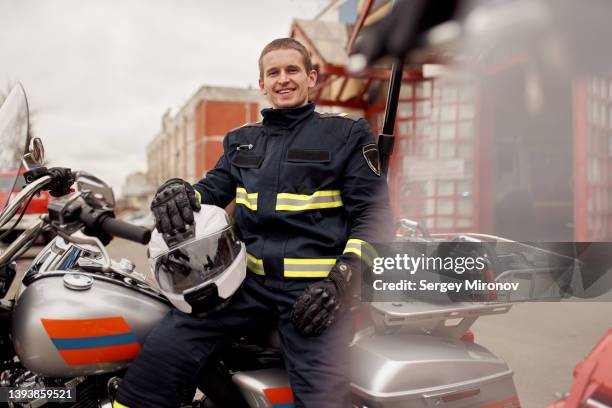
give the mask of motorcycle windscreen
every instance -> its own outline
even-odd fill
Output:
[[[228,228],[218,233],[191,241],[174,248],[168,252],[150,260],[151,268],[160,287],[163,291],[180,294],[184,291],[198,286],[209,281],[228,269],[235,259],[240,255],[241,245],[232,228]]]
[[[12,89],[0,107],[0,209],[4,208],[8,202],[13,189],[22,187],[16,179],[19,173],[20,163],[27,147],[28,124],[29,118],[27,100],[23,89],[20,84],[16,84]]]

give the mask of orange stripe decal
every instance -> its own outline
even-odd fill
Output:
[[[480,406],[480,408],[520,408],[520,403],[518,398],[516,394],[510,398],[503,400]]]
[[[56,338],[74,338],[102,336],[131,333],[131,330],[125,320],[121,317],[110,317],[110,318],[71,320],[40,319],[49,337]]]
[[[75,350],[59,350],[59,352],[68,365],[76,365],[93,364],[105,362],[111,362],[129,360],[133,359],[140,351],[140,345],[137,343],[131,343],[131,344],[94,348]]]
[[[264,394],[271,404],[289,404],[294,402],[293,398],[292,389],[289,387],[284,387],[280,388],[270,388],[264,389]]]

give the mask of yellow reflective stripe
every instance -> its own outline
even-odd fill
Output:
[[[257,211],[257,205],[258,193],[248,193],[246,189],[242,187],[236,187],[236,204],[241,204],[253,211]]]
[[[257,209],[257,204],[253,204],[246,200],[241,198],[236,198],[236,204],[241,204],[254,211],[258,210]]]
[[[355,248],[351,247],[347,248],[345,248],[344,252],[343,250],[343,254],[351,253],[355,254],[361,258],[362,257],[362,253],[360,249]]]
[[[195,194],[199,203],[201,204],[202,202],[202,197],[199,191],[195,190],[194,189],[195,193]]]
[[[127,408],[129,407],[120,403],[116,400],[114,402],[113,400],[113,404],[112,407],[115,408]]]
[[[299,200],[309,200],[316,197],[338,196],[341,194],[340,190],[323,190],[315,192],[311,195],[307,195],[287,193],[281,193],[277,194],[277,199],[283,199],[283,198]]]
[[[265,275],[265,273],[263,267],[263,260],[257,258],[247,252],[247,266],[249,270],[258,275]]]
[[[340,190],[321,190],[310,195],[287,193],[281,193],[277,194],[276,211],[296,211],[314,209],[331,208],[342,207],[343,204]]]
[[[336,258],[284,258],[284,277],[301,277],[312,278],[327,277],[331,268],[336,262]]]
[[[373,264],[373,260],[377,255],[376,251],[370,244],[365,241],[356,238],[352,238],[347,241],[347,243],[345,248],[342,254],[352,253],[360,257],[364,262],[370,266]]]
[[[333,201],[335,202],[319,203],[314,203],[299,205],[294,205],[280,204],[276,206],[276,210],[297,211],[301,210],[316,209],[330,208],[343,207],[343,201]]]
[[[246,194],[248,199],[257,199],[258,195],[258,193],[248,193],[246,189],[241,187],[237,187],[236,191],[238,192],[236,193],[241,193]]]
[[[255,264],[259,265],[263,265],[263,260],[255,257],[249,253],[247,253],[247,256],[248,260],[249,260]]]
[[[284,265],[322,265],[320,264],[327,265],[335,265],[336,259],[325,258],[321,259],[313,259],[293,258],[284,258]]]
[[[284,273],[284,277],[291,277],[295,278],[299,277],[310,278],[317,278],[319,277],[324,278],[328,276],[329,275],[329,271],[311,271],[305,270],[303,271],[285,271]]]
[[[248,269],[252,272],[256,274],[261,276],[265,276],[265,272],[261,269],[254,268],[250,266],[248,266]]]
[[[350,243],[367,244],[367,242],[360,239],[354,238],[352,238],[347,241],[347,244]]]

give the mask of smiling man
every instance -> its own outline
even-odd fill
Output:
[[[316,85],[317,73],[313,68],[307,50],[297,41],[290,39],[280,39],[267,45],[262,52],[259,61],[260,76],[259,83],[260,87],[274,108],[296,108],[308,104],[308,91]]]
[[[367,254],[367,242],[378,242],[390,239],[390,215],[386,182],[380,171],[377,148],[365,120],[346,114],[319,114],[308,98],[309,90],[315,86],[317,77],[306,48],[294,39],[282,38],[273,41],[264,48],[259,59],[260,74],[259,85],[273,107],[262,111],[263,121],[244,125],[228,133],[224,140],[224,151],[215,168],[193,186],[181,180],[172,179],[162,185],[152,204],[159,231],[170,235],[182,231],[193,221],[193,211],[201,203],[225,208],[235,198],[234,221],[247,250],[248,273],[242,287],[222,309],[200,316],[173,310],[148,337],[142,352],[130,368],[119,390],[116,406],[178,406],[177,386],[193,382],[210,357],[221,353],[232,338],[260,331],[264,322],[272,322],[280,334],[280,344],[296,407],[319,408],[350,408],[348,346],[351,336],[350,306],[351,288],[357,280],[362,263],[373,256]]]

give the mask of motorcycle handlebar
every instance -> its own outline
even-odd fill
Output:
[[[146,245],[150,241],[151,235],[151,231],[144,227],[136,226],[120,220],[110,217],[105,217],[101,224],[101,229],[107,234]]]
[[[51,182],[51,177],[47,176],[44,176],[27,185],[24,189],[19,192],[16,197],[10,200],[4,209],[0,213],[0,227],[8,223],[17,212],[28,197],[42,189]]]

